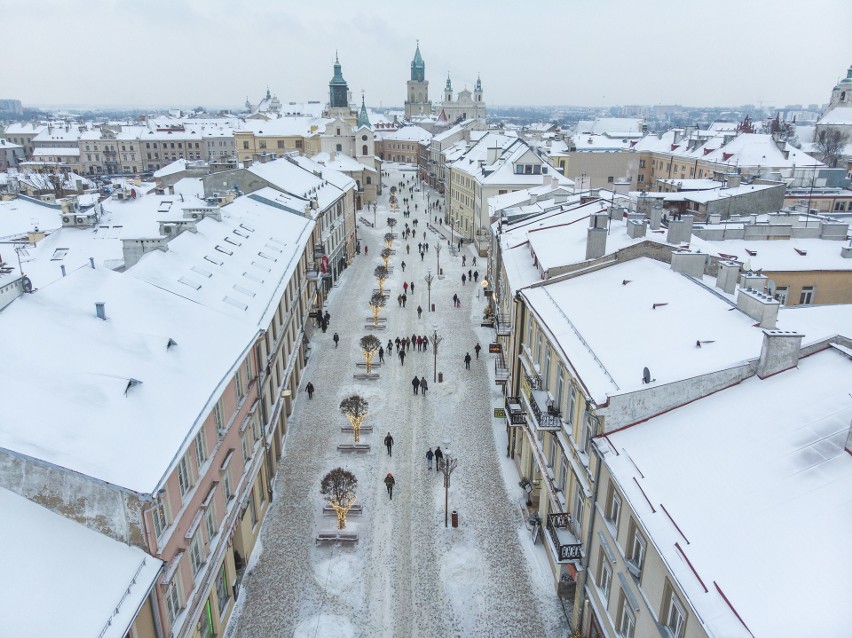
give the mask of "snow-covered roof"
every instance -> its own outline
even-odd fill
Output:
[[[152,174],[154,178],[160,178],[185,171],[187,166],[187,160],[183,159],[179,159],[164,166]]]
[[[578,121],[575,129],[578,134],[585,134],[590,133],[602,135],[608,134],[620,137],[632,136],[636,134],[641,134],[644,122],[642,119],[630,118],[597,118],[593,120]]]
[[[60,211],[58,207],[36,202],[27,198],[19,197],[11,200],[0,200],[0,239],[8,240],[20,237],[32,231],[37,227],[40,231],[47,232],[60,228],[62,224]],[[10,247],[3,247],[7,249],[0,252],[8,263],[15,262],[14,253]]]
[[[837,106],[827,111],[819,120],[818,124],[821,126],[852,126],[852,107],[844,106]]]
[[[323,166],[344,173],[366,171],[374,173],[378,171],[362,163],[348,155],[338,152],[332,161],[330,154],[324,152],[318,154],[311,158],[315,162]]]
[[[841,249],[847,242],[834,241],[817,238],[793,238],[785,240],[769,241],[745,240],[705,240],[701,243],[702,249],[712,255],[734,256],[738,262],[748,263],[751,269],[772,272],[848,271],[852,270],[852,259],[841,257]],[[817,222],[810,222],[813,227]],[[706,228],[714,228],[708,224]]]
[[[608,435],[600,444],[612,476],[629,500],[645,531],[682,588],[710,636],[780,636],[803,635],[838,636],[848,633],[847,607],[852,549],[848,536],[852,485],[852,457],[843,449],[852,419],[852,400],[849,394],[852,363],[846,355],[832,349],[801,359],[798,367],[762,380],[755,377],[643,423]],[[795,548],[807,548],[806,556],[795,562],[795,578],[790,578],[788,557]]]
[[[575,147],[578,152],[615,152],[632,147],[630,142],[637,138],[632,135],[617,136],[596,134],[579,133],[572,136],[572,141]]]
[[[61,156],[78,157],[80,156],[80,152],[79,148],[49,147],[40,147],[33,150],[33,157],[50,156]]]
[[[408,141],[422,143],[429,143],[432,138],[432,134],[418,126],[405,126],[395,131],[389,132],[378,131],[376,134],[377,139],[388,141]]]
[[[669,179],[658,179],[657,181],[661,183],[673,186],[677,186],[681,191],[698,191],[723,188],[725,184],[712,179],[680,179],[673,178]]]
[[[232,369],[258,334],[269,322],[307,244],[315,222],[244,197],[222,208],[222,222],[207,218],[197,223],[197,232],[185,232],[170,240],[166,253],[155,249],[122,275],[101,267],[100,257],[95,269],[77,264],[91,251],[73,247],[76,242],[122,257],[120,235],[141,229],[137,237],[156,237],[157,219],[182,219],[179,197],[143,195],[132,202],[111,202],[95,230],[66,228],[52,234],[30,253],[42,256],[25,266],[38,292],[18,298],[0,313],[0,331],[16,338],[4,340],[3,359],[17,362],[0,370],[0,401],[10,404],[0,425],[0,446],[142,493],[153,493],[205,418],[232,375]],[[95,318],[94,302],[105,302],[107,321]],[[48,359],[32,357],[31,344],[36,342]],[[62,278],[58,266],[70,260],[75,255]],[[131,377],[143,383],[128,389]],[[132,224],[136,217],[147,217],[147,222]],[[169,338],[179,345],[167,349]],[[171,201],[174,208],[165,209],[164,201]],[[131,457],[118,451],[133,449]],[[65,256],[52,260],[59,250]]]
[[[57,622],[61,622],[61,634],[69,636],[101,636],[105,638],[123,638],[128,632],[136,614],[148,595],[163,563],[139,549],[111,539],[67,518],[52,512],[4,488],[0,489],[0,560],[10,576],[0,588],[0,616],[3,620],[3,634],[20,637],[56,635]]]
[[[305,199],[317,198],[319,210],[323,210],[341,197],[346,190],[356,188],[354,180],[340,172],[323,166],[303,156],[294,156],[263,163],[255,163],[248,170],[269,182],[277,188]]]
[[[311,116],[294,116],[290,117],[283,117],[267,121],[250,119],[241,122],[235,132],[250,132],[259,137],[309,136],[323,133],[330,119]]]

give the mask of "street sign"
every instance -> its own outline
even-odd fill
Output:
[[[495,418],[505,418],[506,416],[505,409],[503,408],[494,408],[493,410],[493,414]]]
[[[501,353],[502,351],[502,347],[500,343],[490,343],[489,346],[489,353]]]

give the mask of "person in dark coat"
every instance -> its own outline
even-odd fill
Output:
[[[386,477],[384,481],[386,485],[390,500],[392,500],[392,496],[393,488],[395,484],[395,480],[391,473],[389,472]]]
[[[422,395],[425,396],[428,389],[428,385],[425,376],[422,376],[420,380],[420,388],[422,392]]]
[[[308,382],[305,388],[309,396],[309,399],[312,399],[314,392],[314,387],[312,383]]]
[[[415,285],[413,281],[410,284],[410,289],[413,295],[414,292],[415,286]]]
[[[339,337],[338,333],[335,332],[333,336],[333,340],[335,344],[335,348],[337,348],[339,343]]]
[[[469,280],[473,280],[472,269],[469,269],[468,272],[468,278]]]
[[[412,381],[413,391],[413,392],[416,396],[418,394],[418,390],[421,383],[418,377],[415,375]]]
[[[462,255],[462,265],[465,266],[466,264],[466,256],[464,255]]]
[[[323,318],[326,323],[326,324],[330,324],[330,313],[327,311],[326,311]]]
[[[474,349],[476,354],[476,358],[478,359],[481,348],[480,344],[477,343]]]
[[[401,365],[404,365],[404,361],[405,355],[406,355],[405,350],[399,350],[399,358]]]
[[[379,363],[383,363],[384,361],[384,349],[381,345],[378,351],[379,359]]]
[[[462,283],[464,286],[467,279],[466,275],[463,273],[461,277]]]
[[[469,354],[469,351],[465,356],[464,360],[466,368],[466,369],[470,369],[470,364],[472,359]]]
[[[401,266],[403,273],[405,270],[406,265],[405,261],[403,261],[401,262]]]
[[[474,271],[473,276],[475,282],[479,281],[478,280],[478,278],[479,274],[478,271]]]
[[[418,319],[420,319],[422,314],[422,307],[418,305],[417,310],[418,315]]]
[[[443,453],[440,447],[436,447],[434,454],[434,457],[436,465],[436,471],[440,471],[440,465],[443,458]]]
[[[431,448],[430,447],[427,451],[426,455],[427,463],[427,467],[430,471],[432,468],[432,462],[434,455]]]
[[[388,454],[392,456],[392,447],[394,442],[393,438],[390,433],[389,431],[384,439],[384,444],[388,450]]]
[[[406,306],[407,296],[404,292],[403,294],[402,297],[402,305],[404,309]]]
[[[387,345],[387,350],[389,354],[391,354],[393,350],[393,342],[390,338]]]

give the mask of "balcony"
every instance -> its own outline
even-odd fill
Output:
[[[314,248],[314,257],[318,259],[326,255],[326,253],[325,249],[323,245],[315,245]]]
[[[535,416],[536,424],[539,430],[549,431],[560,430],[562,426],[561,413],[553,407],[552,402],[549,398],[547,392],[540,390],[531,390],[529,400],[531,410]]]
[[[500,384],[504,384],[508,382],[510,374],[509,370],[501,360],[495,359],[495,383]]]
[[[496,324],[497,336],[511,336],[511,315],[505,314],[498,314]]]
[[[516,427],[523,426],[526,422],[526,411],[522,408],[520,396],[507,396],[505,400],[505,406],[507,418],[510,426]]]
[[[571,529],[571,517],[569,513],[564,512],[548,514],[546,527],[550,540],[553,545],[558,562],[564,562],[580,560],[583,554],[582,545],[574,535]]]

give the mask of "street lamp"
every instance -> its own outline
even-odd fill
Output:
[[[433,334],[428,338],[432,344],[433,348],[433,382],[436,382],[437,378],[437,359],[438,345],[443,341],[443,337],[439,336],[437,332],[437,324],[433,324]]]
[[[429,311],[431,311],[431,285],[434,280],[434,277],[431,272],[431,269],[428,269],[427,274],[424,278],[427,284],[428,296],[428,301],[427,303]]]
[[[438,276],[440,277],[442,273],[441,269],[440,268],[440,254],[442,247],[441,243],[440,241],[435,243],[435,245],[437,264]]]
[[[444,456],[438,461],[438,469],[444,476],[445,498],[445,528],[448,527],[448,492],[450,485],[450,476],[457,466],[457,459],[452,457],[448,450],[444,452]]]

